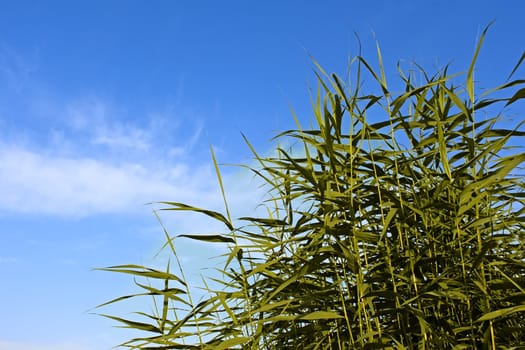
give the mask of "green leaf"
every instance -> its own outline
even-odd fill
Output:
[[[233,338],[225,340],[220,343],[209,348],[211,350],[211,349],[216,350],[223,350],[232,348],[234,346],[240,345],[246,343],[252,339],[248,337],[235,337],[237,338]]]
[[[270,218],[264,218],[246,217],[242,217],[238,219],[248,221],[266,226],[273,227],[278,227],[287,225],[287,222],[283,220]]]
[[[504,105],[507,106],[521,99],[524,99],[525,97],[525,88],[523,88],[519,90],[508,100],[508,102]]]
[[[298,319],[303,320],[310,320],[329,319],[338,319],[345,318],[339,314],[335,312],[329,311],[317,311],[298,317]]]
[[[196,207],[181,203],[165,201],[166,202],[159,202],[159,204],[163,204],[168,205],[174,208],[164,208],[160,209],[168,211],[170,210],[185,211],[190,211],[204,214],[219,221],[223,223],[227,226],[229,230],[233,231],[235,229],[231,223],[223,214],[213,211]]]
[[[471,104],[474,105],[474,82],[473,73],[476,61],[483,42],[486,34],[489,28],[492,24],[494,22],[492,22],[487,26],[485,27],[479,40],[472,60],[469,67],[467,74],[467,81],[466,83],[467,91]]]
[[[160,329],[157,327],[153,325],[145,323],[133,321],[114,316],[103,314],[98,314],[101,316],[115,320],[122,323],[126,325],[125,328],[131,328],[133,329],[145,331],[157,333],[162,333]]]
[[[173,274],[166,272],[137,265],[131,264],[125,265],[120,265],[103,268],[96,268],[95,270],[115,272],[129,274],[147,278],[159,279],[164,280],[173,280],[178,282],[184,285],[186,285],[184,281],[177,276]]]
[[[512,70],[507,79],[508,80],[509,80],[519,67],[525,58],[525,51],[524,51],[521,56],[517,63]]]
[[[180,234],[182,235],[178,235],[178,237],[184,237],[189,238],[195,240],[206,242],[221,243],[235,243],[235,240],[229,237],[222,235],[198,235]]]
[[[481,317],[476,320],[476,322],[490,321],[491,320],[502,317],[505,317],[517,312],[525,312],[525,304],[521,305],[498,310],[487,313]]]

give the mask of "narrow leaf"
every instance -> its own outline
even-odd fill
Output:
[[[303,320],[310,320],[329,319],[335,319],[344,318],[344,317],[335,312],[329,311],[317,311],[299,317],[298,319]]]
[[[224,236],[225,235],[198,235],[180,234],[182,235],[178,235],[178,237],[184,237],[189,238],[195,240],[206,242],[221,243],[235,243],[235,242],[232,238]]]
[[[517,312],[525,312],[525,304],[521,305],[498,310],[487,313],[478,319],[477,318],[476,322],[480,322],[492,320],[497,318],[504,317]]]

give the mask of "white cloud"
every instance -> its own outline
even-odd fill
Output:
[[[91,146],[92,149],[109,151],[114,153],[123,152],[143,153],[165,148],[164,157],[178,157],[185,156],[199,144],[204,128],[202,119],[194,115],[184,117],[172,108],[167,108],[163,111],[149,112],[137,119],[130,118],[130,112],[111,104],[96,96],[77,99],[66,104],[63,108],[59,108],[53,114],[61,116],[63,129],[57,130],[52,130],[50,134],[50,140],[63,143],[67,151],[79,146],[85,149]],[[76,142],[71,142],[73,138]]]
[[[158,124],[158,120],[151,120],[151,129],[146,129],[140,128],[128,122],[119,121],[117,111],[99,98],[94,97],[77,100],[71,103],[65,108],[66,124],[70,132],[87,137],[87,141],[92,145],[107,146],[113,148],[119,148],[143,151],[149,149],[151,145],[152,129]]]
[[[23,213],[68,216],[82,216],[109,213],[150,212],[142,206],[147,203],[162,201],[176,201],[215,209],[223,207],[215,172],[207,152],[198,147],[204,126],[197,117],[184,127],[174,111],[168,109],[167,114],[153,113],[141,120],[128,119],[126,113],[96,97],[88,97],[64,104],[51,113],[59,116],[56,123],[46,132],[36,134],[30,129],[20,128],[13,133],[0,136],[0,208],[4,213]],[[254,198],[250,191],[239,186],[239,179],[233,173],[223,179],[226,185],[231,178],[232,187],[228,190],[233,203],[253,202]],[[245,171],[248,180],[252,173]]]
[[[98,160],[91,158],[58,157],[14,146],[1,146],[0,151],[0,208],[13,212],[67,215],[85,215],[101,213],[124,212],[139,208],[143,204],[154,201],[175,199],[185,200],[198,196],[209,196],[210,187],[213,182],[210,180],[211,170],[208,166],[196,166],[190,170],[188,165],[177,164],[149,169],[138,163],[116,163],[110,160]]]
[[[214,209],[224,208],[215,173],[207,147],[203,147],[201,140],[205,125],[199,116],[185,110],[178,102],[176,106],[161,106],[148,111],[131,111],[122,106],[95,95],[88,95],[64,101],[53,94],[42,94],[51,98],[35,99],[30,97],[28,104],[33,105],[19,125],[0,131],[0,209],[3,215],[14,213],[41,214],[65,216],[82,216],[109,213],[149,212],[142,204],[159,201],[170,200],[192,204]],[[223,179],[228,189],[228,195],[232,203],[254,203],[253,189],[241,188],[239,180],[233,172]],[[50,122],[32,124],[33,120]],[[247,180],[251,177],[251,173],[245,171]],[[240,208],[255,207],[241,204]]]
[[[58,215],[63,216],[81,216],[105,213],[115,213],[144,211],[143,204],[160,201],[175,201],[215,208],[222,207],[222,198],[220,194],[214,170],[210,161],[205,164],[196,164],[145,160],[149,165],[144,165],[138,162],[115,161],[114,159],[97,159],[86,157],[81,158],[56,156],[43,151],[39,152],[14,145],[0,145],[0,209],[5,212]],[[228,195],[239,208],[246,207],[246,202],[254,202],[253,189],[248,188],[250,174],[247,170],[245,176],[233,173],[224,177]]]
[[[138,129],[128,129],[118,126],[112,129],[98,129],[96,134],[91,142],[96,145],[106,145],[112,147],[119,147],[143,150],[149,149],[150,145],[145,133]]]

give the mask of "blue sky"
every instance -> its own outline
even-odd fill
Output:
[[[111,327],[115,323],[88,313],[93,306],[133,290],[130,279],[90,269],[124,263],[157,264],[152,259],[164,237],[148,203],[168,199],[218,209],[222,208],[209,150],[212,144],[220,163],[248,163],[251,156],[240,135],[242,131],[262,153],[271,151],[269,139],[278,132],[295,126],[288,107],[292,106],[304,125],[310,122],[308,86],[316,87],[310,54],[328,71],[344,75],[349,57],[358,53],[354,31],[360,35],[364,56],[375,62],[375,37],[380,43],[388,76],[394,81],[397,60],[408,63],[414,60],[431,70],[451,62],[453,71],[465,71],[481,31],[491,20],[495,20],[480,54],[476,79],[481,87],[492,87],[503,81],[525,48],[524,4],[522,0],[478,1],[257,1],[25,1],[1,1],[0,22],[0,274],[0,350],[89,349],[108,349],[127,338],[126,331]],[[250,215],[261,195],[248,173],[228,166],[223,173],[234,216]],[[163,213],[162,217],[171,233],[211,232],[216,228],[198,217]],[[219,253],[201,245],[178,241],[182,259],[196,280],[198,268],[211,263],[206,257]],[[111,309],[126,315],[140,307],[137,303]]]

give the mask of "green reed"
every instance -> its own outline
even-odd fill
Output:
[[[141,293],[115,299],[103,305],[143,296],[154,297],[154,312],[138,312],[136,320],[107,315],[125,327],[145,331],[145,336],[121,344],[134,349],[514,349],[525,344],[525,181],[521,165],[525,160],[525,152],[513,142],[525,135],[520,124],[510,129],[500,126],[504,109],[525,98],[524,79],[510,80],[525,57],[525,53],[505,83],[483,94],[477,93],[473,72],[485,30],[466,73],[450,75],[447,67],[431,76],[424,71],[398,74],[404,88],[400,94],[389,90],[379,50],[379,73],[359,55],[351,64],[356,80],[346,83],[317,66],[318,90],[312,100],[315,128],[283,131],[275,138],[293,142],[293,148],[276,147],[276,156],[261,157],[245,137],[258,166],[249,168],[267,188],[266,217],[244,217],[232,222],[226,200],[225,214],[175,202],[162,202],[163,210],[197,212],[225,224],[222,235],[173,235],[165,230],[166,245],[177,264],[175,273],[169,264],[164,271],[136,265],[112,266],[103,270],[133,275]],[[208,296],[195,304],[175,250],[174,237],[183,237],[228,247],[220,274],[203,281]],[[380,93],[361,92],[362,75],[372,76]],[[224,198],[224,191],[217,161],[212,157]],[[222,287],[209,288],[210,280]]]

